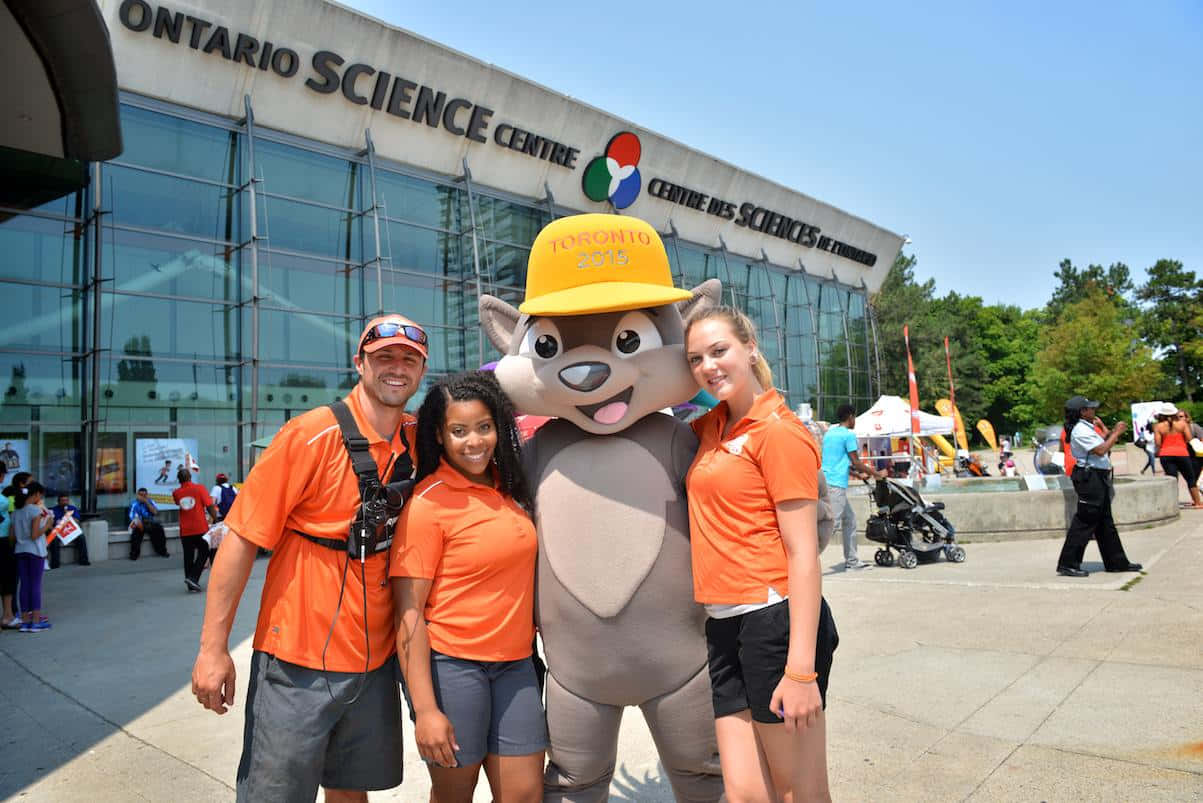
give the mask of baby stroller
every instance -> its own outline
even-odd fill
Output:
[[[875,554],[875,562],[880,566],[893,566],[895,559],[892,550],[898,550],[898,564],[905,569],[916,568],[921,558],[926,562],[936,560],[941,549],[950,562],[959,563],[965,561],[965,550],[955,542],[955,529],[942,513],[945,504],[938,502],[928,505],[915,489],[894,479],[878,479],[872,492],[872,503],[877,510],[868,517],[865,534],[868,540],[882,544]]]

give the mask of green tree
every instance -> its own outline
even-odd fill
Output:
[[[1092,287],[1097,287],[1107,296],[1121,301],[1125,305],[1129,304],[1128,297],[1132,294],[1134,287],[1128,266],[1120,262],[1114,263],[1105,269],[1100,265],[1092,264],[1083,269],[1077,269],[1069,258],[1062,260],[1054,275],[1058,280],[1058,285],[1045,309],[1048,320],[1054,322],[1066,306],[1080,301],[1088,295]]]
[[[931,309],[935,285],[932,279],[920,284],[915,281],[914,268],[918,261],[916,256],[899,253],[881,288],[870,302],[876,323],[882,386],[881,393],[906,396],[908,391],[905,349],[902,333],[904,323],[911,326],[912,336],[928,328],[925,324]]]
[[[1179,396],[1193,402],[1203,371],[1203,324],[1199,312],[1203,297],[1203,282],[1199,281],[1193,271],[1186,270],[1180,261],[1160,259],[1148,271],[1148,280],[1136,291],[1136,297],[1146,305],[1141,322],[1141,332],[1150,343],[1163,351],[1168,373],[1173,373],[1178,386]]]
[[[1046,326],[1040,338],[1041,348],[1036,355],[1032,373],[1035,411],[1044,421],[1056,421],[1061,417],[1065,400],[1077,393],[1100,401],[1103,410],[1111,414],[1126,410],[1131,402],[1148,398],[1151,389],[1159,388],[1162,379],[1160,366],[1148,345],[1135,337],[1126,311],[1120,301],[1100,286],[1089,287],[1084,298],[1064,307],[1057,321]]]

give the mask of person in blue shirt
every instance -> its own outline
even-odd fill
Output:
[[[77,507],[71,504],[67,494],[61,494],[57,496],[58,504],[51,508],[54,526],[57,526],[68,513],[78,522],[79,518],[79,511]],[[77,555],[77,564],[84,566],[90,565],[87,549],[86,537],[81,534],[74,539],[69,546],[75,547]],[[64,544],[56,537],[48,545],[50,569],[57,569],[61,562],[61,551]]]
[[[149,536],[152,545],[159,557],[170,557],[166,544],[166,537],[162,525],[157,521],[158,509],[150,499],[147,488],[139,488],[135,499],[131,504],[128,513],[130,524],[130,560],[137,560],[140,555],[141,543],[144,536]]]
[[[847,497],[850,474],[854,469],[859,476],[879,478],[884,476],[884,472],[880,472],[860,460],[856,436],[853,430],[855,423],[855,410],[851,404],[843,404],[836,411],[838,423],[827,430],[822,442],[822,470],[827,480],[830,503],[835,521],[835,526],[842,534],[843,548],[846,571],[870,568],[871,564],[860,561],[857,552],[857,525],[855,516]]]

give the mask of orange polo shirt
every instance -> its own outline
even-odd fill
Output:
[[[336,622],[334,617],[347,558],[345,551],[320,546],[296,534],[298,530],[317,537],[345,540],[360,501],[358,486],[334,413],[323,406],[291,419],[280,429],[245,481],[225,520],[228,527],[250,543],[274,551],[268,564],[253,646],[285,661],[316,669],[323,669],[323,648],[333,620],[335,624],[325,656],[326,671],[361,672],[365,667],[364,582],[359,563],[353,559],[346,570],[346,585]],[[396,651],[392,597],[387,578],[387,551],[366,558],[367,631],[370,648],[369,670],[380,666]],[[382,478],[391,461],[413,442],[416,419],[407,414],[391,442],[383,440],[366,421],[363,414],[363,389],[357,385],[345,399],[362,434],[366,437]]]
[[[757,396],[748,414],[723,438],[730,411],[725,401],[691,424],[700,441],[697,454],[686,476],[695,600],[707,604],[741,604],[766,602],[770,586],[783,597],[788,595],[788,572],[786,552],[777,521],[776,506],[790,500],[817,499],[820,452],[813,438],[774,389]]]
[[[514,500],[494,488],[470,481],[443,459],[436,471],[418,484],[398,523],[389,575],[433,580],[424,611],[431,647],[444,655],[476,661],[512,661],[530,657],[534,635],[534,582],[537,548],[535,529],[530,517]]]

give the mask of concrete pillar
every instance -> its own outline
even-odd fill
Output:
[[[93,519],[80,522],[84,533],[78,537],[87,538],[88,555],[92,562],[109,560],[108,523],[101,519]]]

